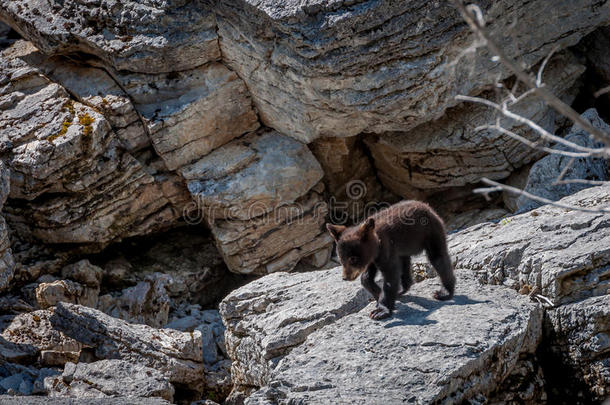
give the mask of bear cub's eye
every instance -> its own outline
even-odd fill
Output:
[[[352,257],[348,258],[348,263],[351,265],[355,266],[359,264],[359,258],[357,257]]]

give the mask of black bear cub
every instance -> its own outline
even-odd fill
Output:
[[[391,316],[401,286],[401,293],[406,293],[413,283],[411,272],[411,263],[410,256],[418,254],[425,250],[429,260],[437,272],[446,291],[436,291],[433,297],[439,300],[450,300],[453,296],[456,281],[448,252],[444,222],[427,204],[417,201],[403,201],[389,207],[366,219],[362,224],[350,227],[327,224],[328,230],[337,243],[337,254],[343,266],[343,279],[353,281],[361,274],[361,284],[376,298],[377,306],[370,314],[371,319],[380,320]],[[375,282],[376,271],[380,271],[383,279],[382,289]]]

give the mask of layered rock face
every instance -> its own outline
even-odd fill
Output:
[[[315,3],[234,0],[212,3],[216,12],[223,59],[246,81],[264,123],[284,133],[308,142],[320,136],[350,136],[365,132],[407,131],[423,123],[440,117],[446,108],[456,105],[454,95],[480,92],[482,87],[508,75],[482,49],[460,61],[455,60],[470,41],[469,33],[457,12],[449,3],[372,1],[360,1],[347,4],[337,1]],[[551,44],[572,45],[597,26],[608,24],[610,16],[605,5],[598,8],[595,1],[575,2],[522,1],[516,2],[478,2],[486,11],[489,27],[500,44],[512,57],[517,57],[530,67],[541,59],[553,48]],[[527,30],[527,35],[505,35],[514,31],[512,24],[517,19],[519,29]],[[537,31],[542,17],[548,25],[548,29]]]
[[[46,54],[61,54],[82,52],[96,56],[115,69],[147,73],[159,73],[186,70],[220,58],[213,14],[196,2],[186,0],[154,1],[134,1],[122,2],[104,1],[97,3],[78,1],[67,3],[40,1],[15,1],[7,0],[0,3],[2,19],[17,30],[25,38],[35,43]]]

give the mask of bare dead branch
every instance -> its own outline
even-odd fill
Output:
[[[598,148],[594,149],[582,146],[559,137],[549,132],[530,119],[524,117],[512,112],[506,108],[498,104],[484,98],[460,95],[459,95],[454,98],[463,101],[467,101],[482,104],[493,108],[499,111],[505,116],[528,126],[539,134],[543,139],[561,144],[578,151],[588,153],[588,156],[597,156],[610,157],[610,148]]]
[[[536,86],[537,88],[542,87],[543,83],[542,79],[544,70],[548,62],[553,55],[554,54],[561,48],[557,44],[545,58],[542,63],[538,71],[536,81]]]
[[[608,86],[601,89],[594,93],[594,97],[597,98],[607,93],[610,93],[610,86]]]
[[[572,166],[575,161],[575,159],[573,156],[564,167],[557,178],[553,184],[554,185],[560,184],[558,182],[562,181],[564,177]]]
[[[483,125],[475,128],[475,131],[479,131],[488,129],[495,130],[516,140],[534,149],[542,151],[547,153],[565,156],[575,158],[584,158],[592,156],[591,152],[573,152],[556,149],[543,146],[540,145],[536,142],[531,141],[519,135],[512,131],[506,129],[496,124],[494,125]]]
[[[535,93],[558,112],[565,116],[588,132],[597,140],[607,145],[610,145],[610,135],[600,129],[593,126],[589,121],[582,117],[568,105],[557,97],[544,86],[537,87],[536,78],[527,73],[523,70],[496,45],[485,27],[485,23],[480,8],[473,4],[466,6],[462,0],[452,0],[452,2],[460,12],[463,18],[467,23],[471,29],[497,58],[497,60],[510,70],[518,79],[531,89],[535,89]]]
[[[570,210],[591,213],[610,213],[610,208],[604,208],[592,209],[565,204],[534,195],[518,188],[499,183],[486,178],[480,179],[483,183],[492,186],[485,188],[480,188],[473,190],[474,193],[483,194],[488,194],[497,191],[504,191],[521,196],[525,196],[526,198],[546,204]]]

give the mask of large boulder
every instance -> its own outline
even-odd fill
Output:
[[[94,3],[82,0],[69,2],[40,0],[30,1],[1,0],[0,5],[0,19],[7,23],[47,54],[64,54],[79,53],[92,54],[104,61],[109,67],[136,72],[155,73],[178,71],[190,69],[220,58],[214,15],[199,3],[186,0],[146,1],[105,1]]]
[[[223,60],[246,81],[263,123],[285,134],[307,142],[321,136],[350,136],[365,132],[407,131],[442,115],[446,108],[457,105],[454,95],[479,93],[484,87],[511,74],[492,59],[483,47],[457,60],[474,39],[457,11],[450,2],[431,2],[424,0],[404,2],[366,0],[355,2],[330,1],[326,2],[229,0],[211,2],[217,15],[218,31]],[[610,22],[610,9],[605,5],[598,7],[594,0],[580,1],[481,1],[489,29],[501,48],[527,66],[532,66],[545,57],[553,47],[574,45],[586,34]],[[546,29],[539,30],[542,20]]]
[[[330,238],[322,228],[325,218],[327,207],[321,196],[321,190],[316,186],[323,177],[322,169],[306,145],[273,131],[264,131],[249,134],[220,147],[198,161],[180,170],[197,205],[198,213],[208,222],[217,245],[229,269],[238,273],[266,274],[274,271],[290,269],[302,258],[330,246]]]
[[[529,172],[524,191],[534,195],[555,201],[591,186],[591,184],[581,183],[554,184],[570,161],[570,157],[555,154],[551,154],[535,162]],[[563,175],[562,180],[571,181],[578,180],[599,182],[608,180],[609,176],[607,164],[604,158],[576,158]],[[569,133],[565,136],[565,140],[572,142],[580,146],[592,149],[602,147],[602,144],[592,139],[591,135],[578,125],[574,125]],[[589,109],[580,116],[587,120],[595,127],[610,134],[610,126],[601,119],[595,109]],[[528,211],[543,204],[522,196],[517,199],[516,203],[518,211]],[[572,151],[572,149],[559,144],[556,149]]]
[[[547,205],[530,212],[506,218],[496,223],[483,223],[448,236],[449,249],[455,268],[475,271],[481,281],[491,284],[501,284],[525,293],[540,294],[546,297],[554,304],[574,302],[589,297],[610,294],[610,216],[604,213],[584,212]],[[607,207],[610,201],[610,185],[589,188],[559,201],[562,203],[591,210]],[[415,268],[431,270],[425,259],[414,262]]]
[[[375,304],[367,305],[368,295],[359,284],[342,281],[339,268],[296,275],[276,274],[265,277],[234,292],[221,305],[221,313],[227,326],[227,342],[229,354],[233,360],[233,379],[236,384],[263,387],[247,399],[246,403],[302,402],[307,403],[395,403],[409,401],[420,403],[461,402],[491,394],[501,385],[523,356],[534,354],[542,333],[542,309],[511,290],[496,286],[482,286],[467,272],[458,272],[458,291],[453,301],[441,302],[431,299],[438,282],[430,280],[415,285],[408,295],[397,302],[397,310],[392,318],[379,322],[373,321],[367,316]]]
[[[386,187],[405,198],[423,198],[433,192],[451,187],[459,187],[479,182],[481,178],[502,179],[507,177],[516,169],[541,157],[542,153],[493,129],[477,130],[479,126],[495,124],[498,112],[490,107],[465,103],[449,109],[440,119],[425,123],[405,132],[391,132],[379,135],[368,135],[365,140],[371,151],[380,180]],[[553,93],[570,103],[576,95],[576,82],[585,69],[569,51],[553,56],[546,68],[543,76],[545,84]],[[552,133],[555,132],[557,113],[542,100],[531,96],[510,107],[512,111],[531,120]],[[522,123],[503,117],[499,122],[504,128],[533,141],[537,140],[539,135]],[[479,96],[493,100],[497,99],[496,92],[490,90]]]

